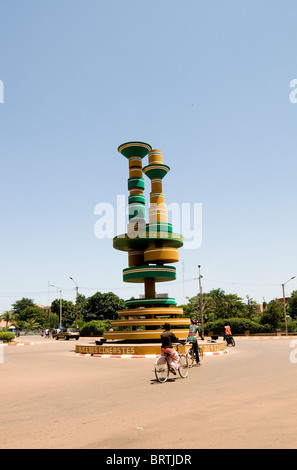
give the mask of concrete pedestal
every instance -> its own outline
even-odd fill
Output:
[[[107,342],[100,345],[92,344],[76,344],[75,351],[77,354],[84,355],[89,355],[99,357],[155,357],[159,355],[161,350],[161,343],[147,344],[130,344],[115,342]],[[213,342],[209,341],[197,342],[203,350],[204,355],[216,355],[223,354],[228,352],[226,344],[224,341]],[[180,352],[185,352],[190,346],[188,345],[184,346],[180,345],[179,348]]]

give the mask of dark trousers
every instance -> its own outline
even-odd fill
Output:
[[[193,353],[197,363],[199,362],[198,344],[197,340],[196,342],[195,340],[192,344]]]

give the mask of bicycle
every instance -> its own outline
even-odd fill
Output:
[[[158,356],[155,362],[155,375],[158,381],[162,383],[165,383],[169,377],[170,367],[168,358],[169,354],[168,354]],[[189,370],[188,360],[186,354],[180,353],[178,344],[173,344],[176,348],[179,359],[178,370],[179,374],[181,378],[187,378]]]
[[[235,347],[235,341],[232,335],[230,335],[232,336],[228,335],[225,337],[226,343],[227,346],[231,346]]]
[[[186,355],[188,360],[189,368],[191,368],[196,360],[195,355],[193,350],[193,346],[191,343],[191,345],[187,350]],[[198,346],[198,350],[199,360],[200,365],[202,364],[203,360],[203,351],[202,347]]]

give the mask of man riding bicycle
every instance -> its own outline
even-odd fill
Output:
[[[176,351],[173,347],[173,343],[179,343],[184,344],[187,342],[184,340],[179,340],[171,330],[171,325],[168,323],[164,323],[164,331],[161,335],[161,356],[167,355],[170,368],[170,370],[175,376],[177,368],[178,370],[179,359],[178,355]]]
[[[229,324],[225,323],[224,328],[224,340],[228,341],[228,337],[231,337],[232,335],[231,328]]]
[[[201,329],[199,328],[198,323],[196,319],[191,319],[191,323],[187,339],[187,342],[191,343],[192,345],[193,354],[196,360],[196,364],[200,364],[198,346],[197,333],[198,333],[201,339],[204,340],[204,337],[202,335]]]
[[[230,345],[235,346],[235,342],[232,334],[230,325],[229,325],[226,323],[225,322],[224,329],[224,333],[223,337],[227,344],[227,346]]]

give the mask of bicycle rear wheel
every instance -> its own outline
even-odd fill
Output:
[[[187,351],[186,355],[187,357],[188,362],[188,366],[190,369],[193,365],[195,360],[192,347],[190,347]]]
[[[167,358],[164,356],[160,356],[156,359],[155,364],[155,375],[158,381],[162,383],[166,382],[168,378],[169,374],[169,366]]]
[[[182,378],[186,378],[188,375],[189,369],[187,356],[183,354],[179,356],[179,366],[178,370],[180,375]]]

